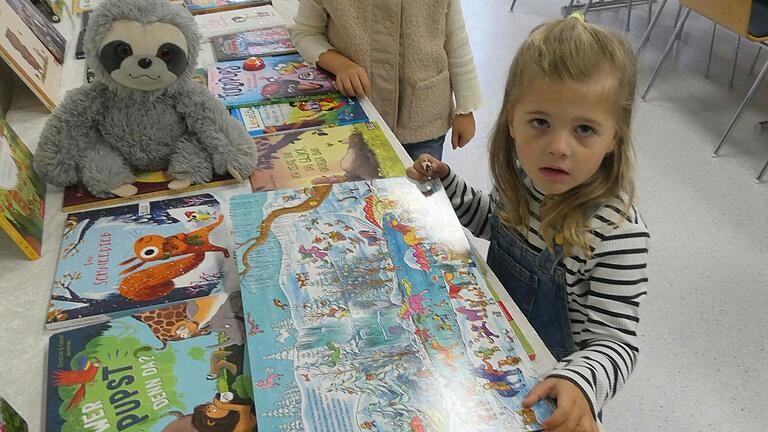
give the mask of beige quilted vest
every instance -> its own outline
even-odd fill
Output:
[[[448,61],[445,49],[447,15],[449,0],[321,0],[329,15],[327,34],[328,41],[341,53],[363,67],[368,72],[371,83],[370,99],[395,134],[402,143],[413,143],[435,138],[446,133],[450,126],[454,105],[448,69]]]

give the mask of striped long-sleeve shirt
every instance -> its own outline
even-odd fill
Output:
[[[638,327],[640,302],[646,295],[647,278],[646,274],[649,233],[634,206],[625,218],[621,211],[623,203],[618,198],[612,202],[606,203],[597,210],[590,222],[589,242],[593,250],[590,257],[575,255],[565,257],[560,264],[564,268],[567,289],[569,318],[577,351],[561,361],[549,375],[567,379],[581,388],[595,413],[622,387],[636,364],[639,352],[637,331]],[[477,237],[489,239],[491,232],[489,218],[496,210],[499,196],[495,189],[490,195],[475,190],[451,172],[442,182],[460,222]],[[547,246],[539,233],[539,207],[544,196],[527,180],[530,208],[529,229],[523,236],[531,248],[538,252]]]

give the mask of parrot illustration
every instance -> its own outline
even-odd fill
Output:
[[[85,386],[96,378],[100,365],[98,359],[87,360],[86,358],[82,358],[78,370],[57,370],[52,373],[53,382],[57,386],[79,386],[70,401],[66,409],[68,410],[78,405],[81,400],[85,397]]]

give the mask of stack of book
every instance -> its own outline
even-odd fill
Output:
[[[553,408],[548,401],[523,409],[522,398],[538,381],[531,348],[477,263],[443,190],[426,195],[405,176],[405,168],[380,125],[372,123],[356,99],[342,97],[335,89],[333,75],[308,65],[293,49],[282,19],[262,1],[184,1],[213,47],[218,61],[198,76],[247,127],[259,152],[258,167],[247,186],[207,186],[170,195],[162,173],[146,173],[141,181],[155,188],[126,202],[94,199],[67,216],[45,325],[56,332],[49,340],[45,431],[175,431],[232,430],[239,431],[365,430],[376,431],[536,431]]]

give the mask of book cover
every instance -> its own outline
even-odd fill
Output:
[[[46,432],[75,432],[90,431],[113,432],[161,432],[218,430],[254,432],[256,423],[253,409],[251,375],[244,358],[245,329],[239,292],[228,298],[226,294],[205,297],[111,321],[53,335],[49,341],[47,376]]]
[[[26,422],[10,404],[0,396],[0,431],[5,432],[28,432],[28,426]]]
[[[213,93],[228,107],[249,106],[288,100],[296,100],[303,97],[338,94],[335,85],[335,78],[331,73],[321,69],[312,67],[298,54],[291,54],[282,56],[258,58],[260,63],[257,70],[244,70],[244,61],[238,60],[234,61],[217,63],[209,67],[208,71],[209,79],[209,90]]]
[[[426,197],[409,179],[398,178],[233,196],[231,207],[244,312],[251,315],[263,332],[246,336],[251,370],[269,370],[282,375],[279,387],[253,387],[260,430],[279,430],[283,425],[296,423],[305,430],[344,431],[365,429],[381,431],[538,431],[554,406],[545,400],[528,409],[521,407],[524,396],[540,381],[535,369],[499,304],[495,301],[473,259],[471,249],[443,189]],[[300,399],[285,391],[285,386],[299,386]],[[284,416],[269,415],[283,410]]]
[[[168,190],[168,185],[172,179],[164,171],[155,171],[153,172],[142,172],[135,175],[136,182],[132,184],[138,188],[137,194],[127,198],[115,196],[104,198],[94,196],[81,184],[65,187],[62,210],[66,212],[78,211],[136,201],[168,195],[179,194],[231,184],[238,182],[228,174],[224,175],[214,175],[210,182],[194,185],[182,190]]]
[[[33,168],[33,155],[6,122],[0,117],[0,226],[22,250],[29,259],[40,258],[42,242],[44,217],[44,202],[46,190],[46,183],[39,178]]]
[[[196,15],[195,19],[204,38],[207,38],[246,31],[285,25],[284,21],[277,12],[271,5],[265,5],[261,6],[253,7],[206,14]]]
[[[48,109],[52,110],[60,100],[60,86],[62,67],[53,55],[11,7],[9,2],[0,0],[0,56]]]
[[[386,137],[377,124],[373,123],[357,124],[258,137],[253,138],[259,153],[259,159],[257,167],[250,179],[252,190],[257,191],[306,187],[312,185],[338,183],[352,181],[405,176],[405,168]]]
[[[296,101],[277,103],[266,105],[236,108],[231,111],[233,116],[242,122],[251,136],[257,136],[289,131],[295,131],[334,125],[344,125],[370,121],[358,99],[341,96],[325,96],[304,99]]]
[[[275,28],[262,29],[211,38],[211,42],[216,60],[220,62],[245,59],[254,56],[268,56],[295,53],[296,51],[287,28],[285,27],[273,27]]]
[[[43,13],[28,0],[5,0],[8,4],[17,14],[41,42],[43,43],[59,64],[63,64],[66,44],[66,40],[63,36],[43,14]]]
[[[228,260],[232,247],[228,216],[222,198],[207,193],[68,214],[54,278],[47,322],[49,328],[83,325],[90,322],[127,315],[137,310],[208,295],[218,291],[227,283],[226,272],[232,262]]]
[[[183,0],[184,6],[194,15],[212,13],[216,13],[229,10],[266,5],[271,5],[271,0]]]

